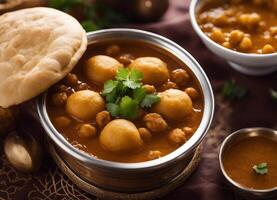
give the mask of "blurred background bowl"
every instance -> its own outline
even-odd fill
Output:
[[[215,42],[206,35],[200,28],[197,22],[196,17],[198,10],[200,7],[202,2],[206,0],[191,0],[190,7],[189,11],[191,23],[195,31],[207,47],[211,51],[218,56],[224,59],[229,63],[231,67],[240,72],[244,74],[251,75],[264,75],[269,74],[277,70],[277,53],[267,54],[251,54],[243,53],[231,50],[220,45]]]

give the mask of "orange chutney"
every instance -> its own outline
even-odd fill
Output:
[[[229,49],[245,53],[269,54],[277,52],[277,1],[265,0],[231,0],[227,1],[221,0],[204,0],[199,10],[197,16],[197,22],[204,33],[214,41],[223,46]]]
[[[268,189],[272,188],[277,187],[277,142],[271,139],[265,137],[257,136],[238,141],[235,145],[230,147],[225,153],[223,159],[223,165],[226,172],[231,179],[243,186],[248,188],[259,189]],[[261,163],[267,163],[268,173],[262,175],[257,173],[253,170],[253,166]]]

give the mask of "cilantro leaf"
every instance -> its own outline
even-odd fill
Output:
[[[117,92],[118,91],[114,90],[112,92],[106,95],[106,101],[110,103],[112,103],[116,102],[117,98]]]
[[[119,69],[117,74],[116,77],[117,80],[122,80],[120,81],[124,80],[127,80],[129,75],[129,70],[126,68],[121,68],[123,69]]]
[[[268,170],[267,163],[264,162],[253,166],[254,173],[255,171],[257,174],[264,175],[268,173]]]
[[[132,81],[137,82],[141,82],[143,78],[143,74],[139,71],[134,69],[132,69],[130,73],[130,75],[129,79]]]
[[[270,89],[270,94],[272,99],[276,102],[277,102],[277,91],[276,91],[272,89]]]
[[[104,96],[105,95],[112,92],[114,90],[115,90],[118,84],[118,83],[117,81],[109,80],[104,83],[104,88],[102,92]]]
[[[140,103],[145,97],[146,95],[146,90],[144,88],[140,87],[141,88],[137,88],[134,90],[133,97],[134,100]]]
[[[149,108],[155,103],[160,101],[160,97],[154,94],[147,94],[146,90],[142,87],[142,83],[143,75],[142,73],[136,70],[129,70],[128,68],[124,68],[119,70],[116,76],[116,80],[109,80],[105,82],[103,92],[102,90],[102,95],[106,97],[107,104],[107,108],[111,115],[115,117],[121,116],[121,117],[129,119],[133,119],[137,117],[139,112],[139,107],[145,107]]]
[[[129,80],[127,80],[123,82],[124,85],[129,88],[134,89],[141,87],[142,84],[140,83]]]
[[[113,117],[117,117],[119,115],[120,111],[119,105],[113,103],[110,103],[106,104],[106,107],[107,109]]]
[[[125,118],[129,119],[133,119],[137,116],[138,112],[138,103],[134,100],[128,96],[124,96],[121,100],[119,107],[120,109],[120,115],[121,115]]]
[[[229,81],[225,82],[222,90],[222,95],[226,98],[232,101],[233,100],[238,100],[242,98],[246,95],[247,91],[247,90],[237,85],[234,80]]]
[[[160,101],[160,97],[156,95],[152,94],[147,94],[143,100],[140,105],[142,106],[140,107],[147,107],[147,108],[151,107],[154,103],[158,103]]]

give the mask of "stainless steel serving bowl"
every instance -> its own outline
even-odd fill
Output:
[[[46,132],[55,145],[57,151],[64,160],[75,173],[83,179],[97,186],[108,190],[122,192],[137,192],[146,191],[160,187],[173,181],[174,177],[178,176],[187,165],[191,159],[196,148],[200,143],[208,130],[212,120],[214,108],[214,100],[211,86],[203,70],[193,57],[185,50],[175,43],[159,35],[144,31],[131,29],[109,29],[92,32],[87,34],[89,45],[109,40],[118,40],[122,39],[140,41],[158,46],[169,52],[185,63],[197,78],[204,95],[204,110],[202,119],[199,127],[193,136],[182,146],[173,152],[161,158],[151,161],[136,163],[122,163],[103,160],[93,157],[75,148],[55,129],[48,116],[46,106],[46,93],[37,101],[37,108],[41,122]]]
[[[269,200],[271,199],[273,200],[277,198],[277,185],[275,188],[265,189],[253,189],[245,187],[239,184],[230,178],[224,169],[223,160],[226,151],[230,148],[235,144],[240,141],[247,138],[260,136],[269,138],[277,142],[277,131],[272,129],[264,128],[259,128],[261,127],[257,128],[249,128],[241,129],[233,133],[226,138],[223,142],[220,149],[219,158],[220,167],[222,172],[224,176],[228,182],[236,191],[240,193],[248,199],[265,199]]]

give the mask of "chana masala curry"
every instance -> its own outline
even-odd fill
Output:
[[[82,59],[72,72],[63,80],[50,89],[47,99],[47,109],[50,119],[57,130],[75,147],[95,157],[106,160],[129,163],[140,162],[156,159],[171,153],[186,142],[196,131],[202,119],[204,99],[198,81],[185,64],[170,53],[151,44],[134,41],[107,41],[90,45]]]
[[[268,54],[277,52],[277,0],[205,0],[200,7],[197,16],[197,22],[204,33],[214,41],[226,48],[240,52],[247,53],[264,54]]]
[[[272,139],[260,136],[255,136],[239,141],[228,149],[227,149],[225,154],[223,158],[223,165],[226,172],[231,179],[243,186],[248,188],[259,189],[269,189],[277,187],[277,161],[276,157],[277,153],[277,142]]]

